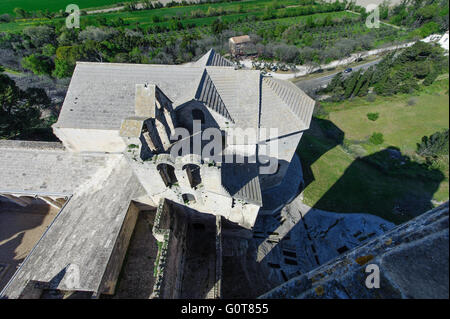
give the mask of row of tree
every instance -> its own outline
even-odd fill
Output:
[[[449,26],[449,4],[448,0],[402,0],[398,5],[391,6],[389,0],[385,0],[381,6],[380,4],[380,18],[397,25],[402,26],[414,31],[415,34],[421,37],[425,37],[431,34],[444,32],[448,30]]]
[[[52,137],[48,130],[51,123],[46,120],[41,119],[41,113],[40,109],[47,107],[51,103],[45,91],[41,88],[30,88],[26,90],[21,90],[11,78],[4,73],[4,69],[0,66],[0,139],[28,138],[38,138],[51,139]]]
[[[391,95],[399,93],[410,93],[418,89],[421,83],[426,86],[431,85],[438,76],[440,74],[448,72],[448,58],[444,54],[443,49],[436,45],[419,41],[412,46],[405,49],[400,52],[393,52],[384,57],[382,61],[375,67],[371,67],[364,71],[360,70],[353,72],[350,76],[346,76],[341,72],[336,75],[329,84],[322,92],[331,95],[331,100],[337,101],[354,97],[367,95],[371,87],[375,93],[381,95]]]

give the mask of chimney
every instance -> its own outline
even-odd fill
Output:
[[[136,84],[135,97],[135,116],[139,117],[150,118],[155,118],[156,96],[155,98],[156,85],[152,84]]]

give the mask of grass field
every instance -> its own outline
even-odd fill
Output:
[[[361,97],[349,102],[338,104],[324,104],[325,109],[330,112],[327,119],[314,119],[310,130],[305,133],[298,150],[304,166],[306,185],[304,193],[305,203],[316,208],[340,212],[363,212],[375,214],[393,222],[399,223],[414,217],[416,213],[428,209],[427,205],[432,199],[440,202],[449,199],[449,180],[448,157],[434,170],[415,164],[403,169],[401,174],[388,174],[371,164],[380,156],[390,154],[385,149],[391,146],[397,147],[403,154],[417,159],[414,153],[416,145],[424,135],[429,135],[439,130],[449,128],[448,75],[416,96],[406,95],[384,98],[379,98],[371,104]],[[367,138],[374,132],[381,132],[384,136],[384,142],[380,145],[372,145]],[[379,112],[379,119],[373,122],[366,119],[368,113]],[[330,129],[341,133],[340,139],[330,138]],[[359,157],[349,151],[348,144],[359,149]],[[347,146],[339,145],[344,141]]]
[[[225,10],[233,10],[235,13],[226,14],[221,16],[222,20],[228,22],[234,22],[250,15],[261,16],[265,13],[263,9],[268,4],[273,2],[273,0],[248,0],[250,1],[217,3],[211,4],[202,4],[190,6],[183,6],[157,9],[153,10],[144,10],[129,12],[119,12],[105,13],[86,16],[81,16],[81,25],[95,25],[95,19],[99,17],[104,17],[108,21],[122,19],[127,23],[130,23],[128,27],[133,28],[138,24],[144,27],[155,25],[168,26],[170,22],[162,22],[154,23],[152,19],[154,16],[165,17],[172,17],[181,16],[189,13],[195,10],[200,10],[207,12],[209,7],[216,9],[221,7]],[[50,23],[56,21],[63,21],[63,18],[50,19],[42,18],[20,20],[13,22],[0,24],[0,31],[15,32],[20,31],[26,27],[34,25]],[[207,26],[217,19],[216,15],[211,17],[189,18],[180,20],[183,25],[194,24],[197,26]],[[269,20],[289,24],[298,23],[306,20],[308,16],[299,16],[297,17],[284,18]],[[328,15],[332,17],[355,16],[351,13],[342,11],[342,12],[319,13],[312,15],[315,18],[324,18]],[[278,0],[278,3],[283,4],[287,6],[297,4],[298,0]],[[238,8],[242,8],[245,13],[237,13]]]
[[[12,14],[15,7],[21,8],[27,11],[36,11],[41,10],[43,11],[47,9],[50,12],[59,12],[59,10],[65,10],[68,4],[76,4],[82,9],[104,6],[114,5],[115,4],[125,2],[122,0],[0,0],[0,14],[7,13]]]

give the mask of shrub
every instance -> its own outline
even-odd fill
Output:
[[[52,60],[47,57],[40,55],[36,54],[32,54],[32,55],[23,58],[21,62],[23,68],[30,70],[35,74],[38,75],[50,75],[52,71],[53,67],[53,63]]]
[[[422,136],[422,142],[417,144],[417,153],[422,156],[431,156],[448,155],[449,151],[449,129],[440,132],[436,132],[428,137],[429,136]]]
[[[383,134],[378,132],[374,132],[370,138],[369,140],[372,144],[377,145],[383,144],[384,140]]]
[[[411,97],[413,98],[410,98],[407,102],[408,105],[411,106],[416,105],[417,103],[417,98]]]
[[[5,13],[5,14],[0,15],[0,23],[4,22],[5,23],[10,22],[12,21],[12,17],[8,14]]]
[[[372,121],[376,121],[379,117],[379,113],[367,113],[367,118]]]

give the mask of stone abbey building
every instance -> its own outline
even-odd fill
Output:
[[[129,245],[142,215],[146,211],[151,234],[145,242],[153,245],[151,268],[141,281],[148,280],[147,297],[156,298],[192,297],[186,287],[201,283],[204,293],[193,297],[220,298],[222,245],[222,233],[251,234],[258,214],[270,214],[282,207],[297,194],[302,180],[300,166],[295,152],[304,131],[309,128],[315,102],[290,82],[262,76],[259,71],[236,69],[233,64],[212,50],[196,62],[183,65],[154,65],[87,63],[77,63],[58,121],[53,126],[53,131],[62,143],[7,141],[0,143],[0,195],[22,206],[37,198],[57,208],[59,212],[1,291],[2,298],[39,298],[70,295],[93,298],[115,294],[120,273],[123,269],[125,256],[139,255],[137,246]],[[207,128],[216,128],[223,142],[221,154],[241,159],[231,163],[224,163],[194,154],[172,157],[171,150],[182,143],[193,144],[197,134],[192,125],[196,119],[203,133]],[[271,174],[260,174],[260,162],[253,161],[264,148],[276,148],[276,170]],[[227,137],[235,128],[255,132],[243,142],[237,142]],[[209,239],[196,243],[190,232],[201,228]],[[171,140],[177,128],[185,128],[190,134],[187,139]],[[206,271],[194,271],[192,260],[201,260]],[[199,250],[210,253],[200,256]]]

